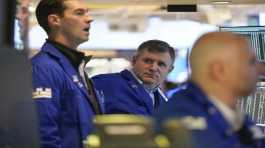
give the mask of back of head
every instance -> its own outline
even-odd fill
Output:
[[[137,55],[139,55],[145,51],[151,52],[154,53],[163,53],[168,52],[170,55],[172,62],[173,63],[174,63],[175,57],[175,52],[173,47],[172,47],[167,43],[163,41],[159,40],[150,40],[143,42],[137,49]]]
[[[239,35],[233,33],[227,32],[211,32],[201,36],[195,43],[192,49],[190,57],[191,71],[192,71],[191,75],[192,79],[202,79],[202,77],[208,77],[210,68],[208,67],[215,61],[225,61],[226,59],[233,58],[234,53],[237,48],[236,48],[238,40],[242,40],[242,38],[244,38]]]
[[[48,16],[51,14],[56,14],[60,16],[63,16],[63,13],[66,8],[64,4],[64,2],[67,0],[41,0],[38,5],[36,9],[36,14],[37,20],[40,26],[49,34],[50,30],[48,22]]]
[[[248,94],[254,89],[257,79],[258,72],[257,71],[257,64],[254,50],[250,45],[248,40],[243,36],[229,32],[212,32],[204,35],[197,40],[193,48],[190,56],[191,70],[191,79],[212,92],[214,89],[218,89],[219,92],[223,91],[223,93],[230,93],[235,97],[243,96]]]

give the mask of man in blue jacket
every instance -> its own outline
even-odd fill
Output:
[[[143,43],[139,46],[136,54],[132,60],[132,70],[124,70],[119,73],[108,74],[104,74],[93,77],[92,79],[94,82],[96,88],[104,93],[106,110],[106,114],[129,114],[148,115],[152,115],[154,111],[163,101],[167,101],[166,97],[160,89],[159,86],[164,80],[169,72],[173,69],[173,65],[175,57],[175,51],[170,45],[163,41],[157,40],[150,40]]]
[[[87,76],[84,75],[84,66],[89,59],[90,58],[84,56],[84,54],[76,50],[78,45],[88,40],[90,25],[92,19],[86,6],[86,4],[78,0],[41,0],[36,9],[36,14],[38,22],[48,35],[48,38],[42,47],[40,52],[32,59],[33,83],[33,98],[36,102],[39,116],[41,143],[43,148],[82,148],[82,142],[92,130],[92,119],[95,114],[101,114],[103,111],[101,106],[103,101],[96,91],[93,88]]]
[[[191,76],[190,81],[186,83],[184,87],[174,94],[167,104],[162,105],[156,116],[160,123],[168,119],[173,118],[179,119],[187,129],[189,129],[194,147],[199,148],[258,148],[265,147],[264,142],[264,137],[262,133],[249,118],[237,110],[236,106],[237,100],[240,97],[249,95],[255,88],[259,72],[258,66],[258,62],[256,61],[255,52],[251,47],[247,39],[237,34],[225,32],[212,32],[204,35],[198,39],[193,48],[190,56],[191,72]]]

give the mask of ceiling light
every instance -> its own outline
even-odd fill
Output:
[[[212,1],[213,4],[227,4],[231,3],[231,1]]]

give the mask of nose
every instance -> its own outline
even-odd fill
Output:
[[[259,74],[260,75],[265,76],[265,62],[262,62],[258,64],[257,70]]]
[[[154,61],[151,65],[151,68],[150,69],[154,71],[158,71],[159,67],[157,63],[155,62]]]
[[[90,23],[93,22],[93,17],[89,14],[87,14],[85,20],[86,18],[86,23]]]

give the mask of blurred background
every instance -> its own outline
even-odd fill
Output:
[[[246,26],[261,26],[265,24],[265,0],[229,0],[225,1],[215,0],[110,0],[86,0],[87,4],[91,11],[94,21],[91,26],[90,40],[81,45],[79,49],[95,57],[87,66],[87,72],[91,75],[102,73],[115,72],[119,71],[124,68],[130,66],[130,58],[139,44],[146,40],[153,39],[160,39],[166,41],[174,47],[178,56],[175,63],[175,69],[168,77],[167,81],[178,84],[184,82],[188,77],[189,72],[188,67],[187,57],[194,42],[200,35],[206,32],[217,30],[221,27]],[[28,21],[28,29],[26,39],[26,46],[32,55],[36,53],[47,37],[44,31],[38,25],[36,21],[34,11],[39,0],[25,0],[29,1],[28,8],[29,12]],[[19,36],[15,36],[18,48],[20,45]]]

